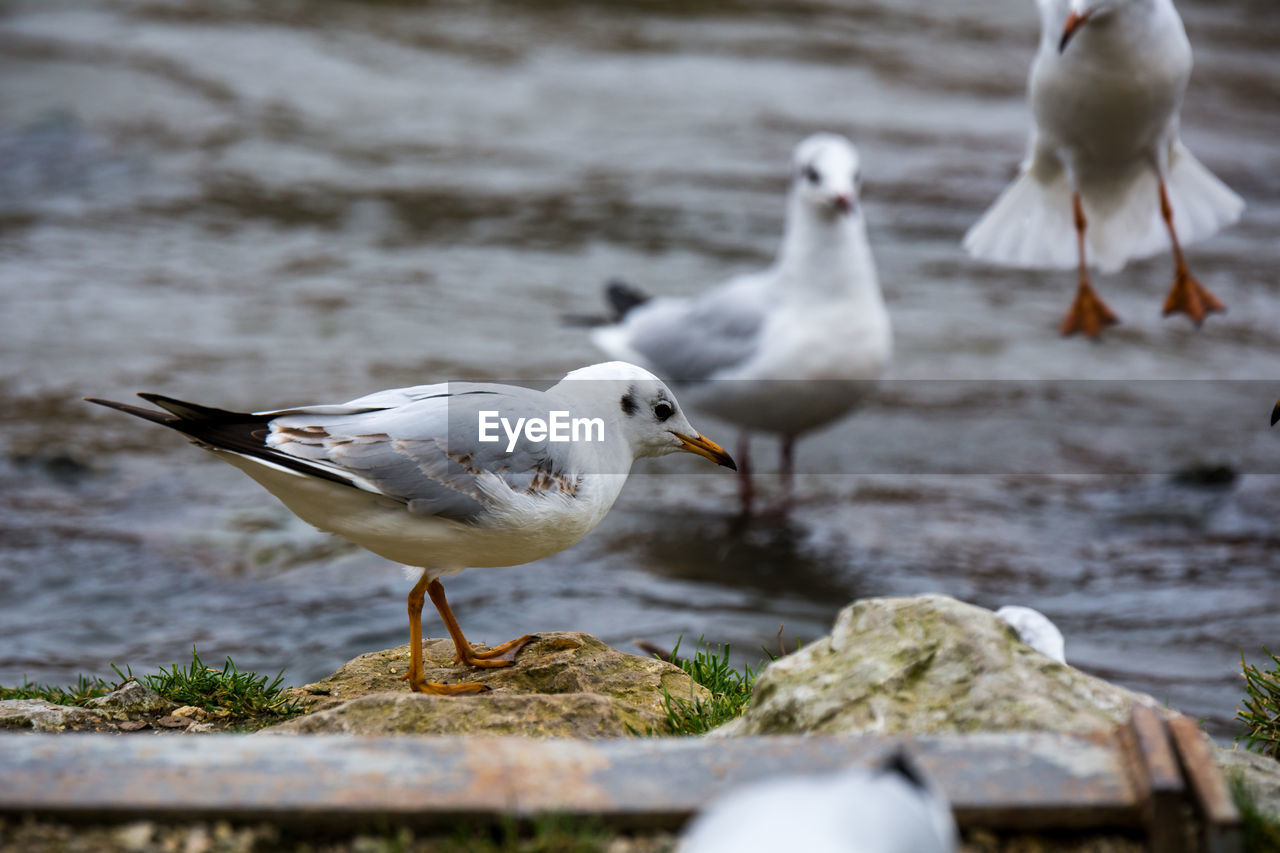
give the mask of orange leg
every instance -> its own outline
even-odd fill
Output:
[[[1087,224],[1079,194],[1073,194],[1073,210],[1077,236],[1078,258],[1078,288],[1076,296],[1061,326],[1061,334],[1066,337],[1081,331],[1091,338],[1097,339],[1105,327],[1119,323],[1118,318],[1096,294],[1091,285],[1088,273],[1085,240]]]
[[[453,684],[447,684],[425,680],[423,669],[421,615],[426,593],[431,585],[439,586],[438,581],[429,581],[425,572],[408,596],[408,611],[410,626],[410,649],[411,659],[409,672],[404,678],[409,681],[410,688],[417,692],[434,695],[444,695],[467,694],[485,692],[489,690],[487,686],[477,682]]]
[[[427,585],[426,590],[437,609],[455,645],[456,653],[455,661],[474,668],[499,668],[513,666],[515,655],[526,646],[538,639],[537,635],[526,635],[483,652],[476,652],[465,637],[447,601],[443,587],[437,579]]]
[[[1202,286],[1190,273],[1177,237],[1173,219],[1173,213],[1164,182],[1159,181],[1161,213],[1169,233],[1175,261],[1175,280],[1164,302],[1163,315],[1168,316],[1174,313],[1185,313],[1198,327],[1210,313],[1225,311],[1225,306],[1209,291]]]

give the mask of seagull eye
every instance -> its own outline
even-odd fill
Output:
[[[821,176],[817,169],[813,165],[809,164],[804,167],[802,171],[803,177],[810,183],[816,185],[820,182]]]
[[[658,421],[665,421],[671,417],[674,413],[674,408],[669,404],[665,402],[660,402],[654,406],[653,412]]]

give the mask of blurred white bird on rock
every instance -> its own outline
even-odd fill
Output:
[[[994,613],[997,617],[1011,626],[1024,643],[1042,654],[1062,664],[1066,664],[1064,637],[1056,625],[1044,614],[1032,608],[1019,605],[1005,605]]]
[[[1080,332],[1096,338],[1105,327],[1119,321],[1091,287],[1088,266],[1113,273],[1131,259],[1152,256],[1170,247],[1174,257],[1175,279],[1163,306],[1163,314],[1184,313],[1198,326],[1210,312],[1225,310],[1223,304],[1191,275],[1181,248],[1238,220],[1245,203],[1202,165],[1179,140],[1179,113],[1192,67],[1191,47],[1172,0],[1038,0],[1043,32],[1030,77],[1030,100],[1036,124],[1021,174],[966,236],[963,245],[976,258],[1019,268],[1078,268],[1078,293],[1060,329],[1065,336]]]
[[[693,298],[653,298],[621,282],[611,282],[607,294],[616,321],[593,332],[593,342],[610,356],[643,365],[669,381],[693,383],[680,387],[686,403],[743,429],[737,452],[743,515],[750,515],[753,495],[747,440],[749,431],[768,432],[781,437],[781,468],[784,485],[784,511],[792,500],[793,445],[797,437],[845,415],[867,396],[867,384],[882,376],[893,348],[889,317],[878,282],[859,197],[862,179],[858,153],[845,137],[822,132],[803,140],[793,154],[793,176],[781,245],[774,264],[764,271],[738,277]]]
[[[854,769],[835,774],[785,777],[766,780],[730,793],[712,803],[690,823],[677,848],[677,853],[779,853],[786,850],[807,853],[952,853],[956,848],[957,829],[947,799],[902,752],[894,753],[877,770]]]

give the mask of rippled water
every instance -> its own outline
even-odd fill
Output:
[[[801,445],[803,503],[791,523],[732,528],[733,478],[682,459],[644,466],[604,525],[574,549],[530,567],[465,573],[447,586],[472,638],[499,641],[529,630],[586,629],[615,644],[706,636],[753,660],[759,647],[823,634],[838,608],[857,596],[941,591],[990,607],[1013,601],[1041,608],[1063,627],[1074,664],[1168,700],[1227,734],[1240,687],[1239,652],[1280,647],[1280,538],[1275,527],[1280,434],[1271,442],[1264,422],[1279,385],[1280,302],[1273,296],[1280,221],[1280,26],[1268,0],[1180,2],[1198,61],[1183,121],[1187,143],[1250,204],[1243,223],[1190,251],[1194,270],[1231,308],[1199,331],[1157,316],[1171,270],[1161,257],[1096,282],[1125,322],[1097,346],[1054,334],[1073,287],[1070,274],[1030,274],[975,265],[958,250],[959,237],[1014,172],[1029,119],[1021,94],[1038,27],[1031,0],[830,2],[356,2],[200,3],[190,0],[77,3],[10,2],[0,8],[0,596],[0,680],[65,680],[121,662],[142,669],[184,658],[193,642],[206,657],[310,681],[360,652],[405,642],[404,581],[397,568],[306,528],[245,477],[158,430],[78,401],[150,390],[243,409],[351,397],[378,388],[450,378],[552,379],[599,356],[560,316],[598,310],[600,282],[620,273],[659,293],[687,293],[769,261],[778,239],[790,148],[819,128],[847,133],[864,152],[868,224],[896,329],[895,379],[869,410]],[[958,428],[1009,410],[1008,385],[915,381],[1108,379],[1100,398],[1037,421],[1016,406],[996,432]],[[1158,412],[1182,411],[1166,380],[1191,378],[1186,399],[1222,399],[1222,421],[1203,405],[1158,449],[1116,434]],[[1173,472],[1218,464],[1240,473],[1174,478]],[[728,429],[700,419],[704,432],[731,441]]]

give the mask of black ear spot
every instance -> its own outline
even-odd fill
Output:
[[[898,775],[914,787],[925,789],[927,785],[922,773],[903,749],[899,748],[884,759],[879,769],[881,773]]]
[[[674,407],[666,401],[657,403],[654,407],[654,414],[658,421],[662,422],[670,418],[674,413]]]
[[[635,389],[633,387],[628,389],[627,393],[622,396],[620,400],[621,409],[628,416],[635,414],[639,407],[635,395]]]
[[[821,182],[821,176],[817,169],[811,164],[806,164],[802,169],[801,173],[808,182],[815,185]]]

